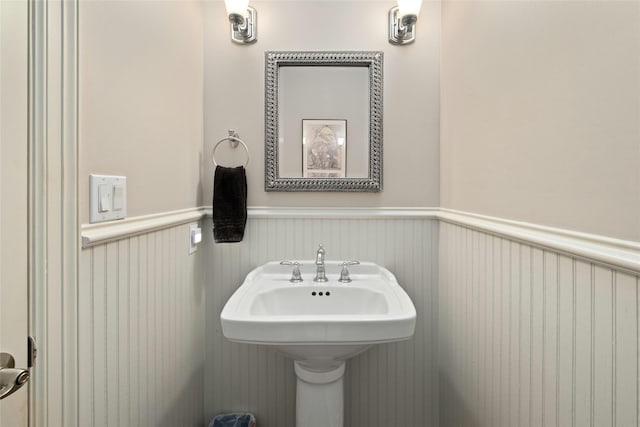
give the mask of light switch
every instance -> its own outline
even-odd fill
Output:
[[[100,184],[98,187],[99,203],[98,212],[107,212],[112,210],[112,186],[108,184]]]
[[[115,211],[119,211],[123,209],[124,205],[124,200],[125,194],[124,187],[121,185],[116,185],[113,189],[113,210]]]
[[[126,177],[122,176],[99,175],[90,174],[90,192],[89,196],[90,212],[90,222],[94,223],[126,218],[126,200],[127,196],[126,189]]]

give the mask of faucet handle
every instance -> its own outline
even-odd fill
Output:
[[[346,261],[342,263],[341,262],[342,269],[338,281],[342,283],[348,283],[352,281],[352,280],[349,275],[348,266],[360,264],[360,262],[358,261]]]
[[[299,283],[303,281],[299,267],[300,266],[299,262],[286,261],[282,261],[281,260],[280,265],[293,265],[293,268],[292,275],[289,281],[293,283]]]

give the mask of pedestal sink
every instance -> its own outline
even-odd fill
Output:
[[[317,283],[313,281],[316,267],[315,261],[299,261],[302,282],[291,283],[292,267],[275,262],[266,263],[250,272],[244,281],[227,302],[221,313],[222,330],[227,339],[238,342],[273,346],[281,353],[293,359],[297,380],[296,403],[296,427],[343,427],[343,377],[345,369],[345,360],[364,351],[374,344],[408,339],[414,334],[416,314],[415,307],[392,273],[377,264],[365,262],[349,267],[351,283],[340,283],[341,263],[328,261],[325,265],[327,282]]]

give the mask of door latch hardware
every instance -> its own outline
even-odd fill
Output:
[[[29,369],[35,365],[35,360],[37,357],[37,350],[35,340],[32,336],[28,336],[28,361],[27,365]]]
[[[22,387],[26,383],[28,382],[30,375],[28,370],[24,369],[15,368],[15,360],[11,354],[3,352],[0,355],[0,400],[10,395]]]

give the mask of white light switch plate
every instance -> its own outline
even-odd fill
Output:
[[[122,176],[115,176],[90,174],[90,222],[94,223],[121,219],[126,217],[126,177]]]

